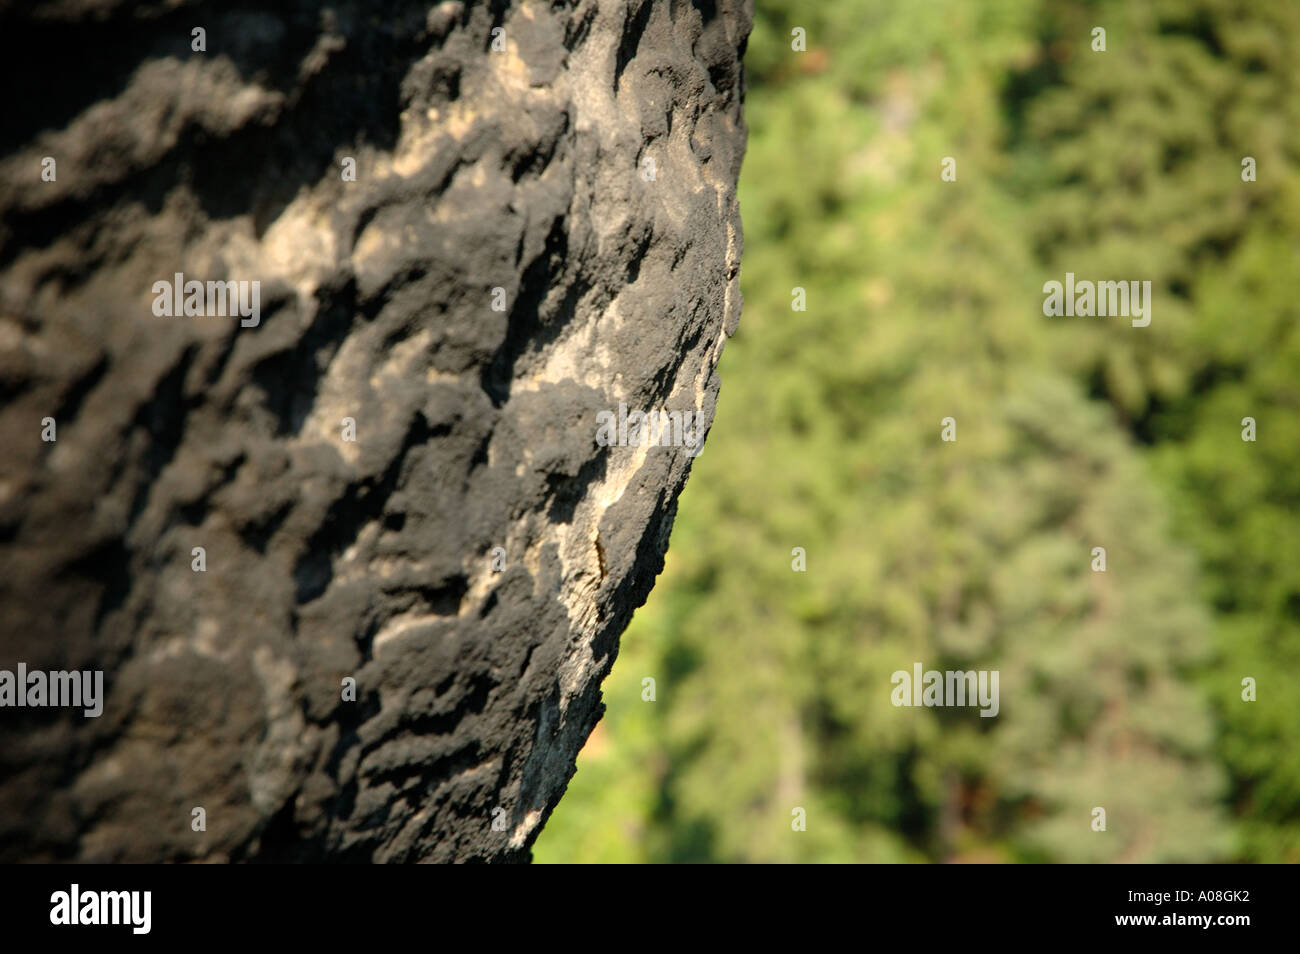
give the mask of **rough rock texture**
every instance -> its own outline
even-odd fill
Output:
[[[735,187],[745,141],[740,60],[750,23],[749,0],[558,0],[554,2],[193,4],[85,0],[0,6],[0,72],[10,93],[0,142],[0,669],[105,670],[103,716],[56,708],[0,708],[0,860],[524,860],[602,710],[599,687],[632,612],[649,594],[692,459],[686,447],[598,446],[596,413],[620,407],[713,413],[719,355],[739,316],[740,227]],[[260,282],[260,319],[156,315],[155,282],[185,279]],[[206,831],[191,830],[195,807],[206,810]],[[206,52],[192,50],[194,27],[205,29]],[[42,181],[43,158],[55,158],[55,181]],[[55,419],[56,441],[41,440],[45,417]],[[356,678],[356,701],[343,700],[344,678]]]

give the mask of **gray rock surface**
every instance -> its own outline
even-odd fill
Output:
[[[584,0],[409,3],[172,4],[88,0],[0,7],[0,71],[13,97],[0,137],[0,670],[104,670],[103,715],[65,708],[0,708],[0,860],[521,861],[564,790],[579,750],[601,714],[600,687],[625,626],[656,578],[692,458],[688,447],[599,446],[596,416],[602,410],[665,408],[713,417],[719,355],[738,318],[741,233],[735,187],[745,141],[740,60],[750,23],[750,0]],[[157,281],[258,281],[258,317],[159,316]]]

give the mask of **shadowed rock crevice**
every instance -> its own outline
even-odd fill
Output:
[[[522,861],[573,772],[575,756],[603,711],[599,691],[625,627],[661,570],[675,506],[693,460],[686,446],[601,446],[596,438],[600,411],[669,409],[712,422],[721,347],[738,320],[741,236],[735,186],[745,142],[740,61],[751,17],[745,0],[664,4],[634,0],[343,3],[131,5],[95,1],[0,8],[0,73],[26,91],[0,133],[0,584],[0,668],[105,670],[104,714],[89,720],[73,709],[0,709],[0,860],[179,861]],[[183,280],[259,283],[259,316],[155,314],[155,284]],[[30,52],[86,66],[27,83],[20,64]],[[207,29],[205,53],[190,49],[195,26]],[[57,420],[57,441],[41,440],[44,418]],[[57,177],[42,180],[43,158],[56,159]]]

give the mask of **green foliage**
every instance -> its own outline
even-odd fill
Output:
[[[1300,341],[1291,279],[1296,259],[1300,6],[1218,0],[1077,3],[1013,0],[991,3],[761,0],[748,54],[750,148],[742,178],[745,316],[722,358],[723,391],[714,427],[682,499],[664,574],[629,630],[606,688],[608,712],[536,849],[539,861],[1300,861],[1300,474]],[[1044,318],[1041,284],[1064,275],[1153,281],[1153,323],[1140,330],[1121,319]],[[917,662],[927,669],[999,670],[1001,710],[894,707],[889,676]],[[1241,157],[1257,158],[1259,182],[1241,182]],[[1107,27],[1107,53],[1089,50],[1094,25]],[[1242,677],[1258,679],[1259,702],[1241,701]],[[1240,440],[1244,416],[1258,420],[1259,441]],[[807,30],[807,53],[790,51],[790,30]],[[956,158],[957,182],[940,181],[942,157]],[[944,417],[957,420],[957,442],[939,440]],[[807,572],[791,570],[791,548],[806,549]],[[1107,831],[1091,831],[1092,808],[1106,808]],[[657,701],[642,701],[642,678],[657,679]],[[806,810],[807,831],[791,831],[792,808]],[[1096,546],[1106,547],[1107,572],[1090,569]],[[794,287],[806,289],[807,311],[790,310]]]

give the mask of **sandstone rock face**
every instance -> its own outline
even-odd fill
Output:
[[[600,411],[668,409],[713,418],[719,355],[738,318],[741,233],[735,187],[745,141],[740,61],[751,19],[748,0],[594,0],[273,4],[269,13],[221,5],[82,3],[0,8],[0,69],[15,97],[0,136],[0,670],[103,670],[102,715],[66,707],[0,708],[0,860],[521,861],[566,786],[578,751],[601,714],[600,687],[627,621],[651,590],[692,458],[690,446],[601,446],[596,431]],[[245,318],[219,298],[191,292],[190,281],[244,283]],[[65,65],[37,76],[22,71],[41,61]]]

